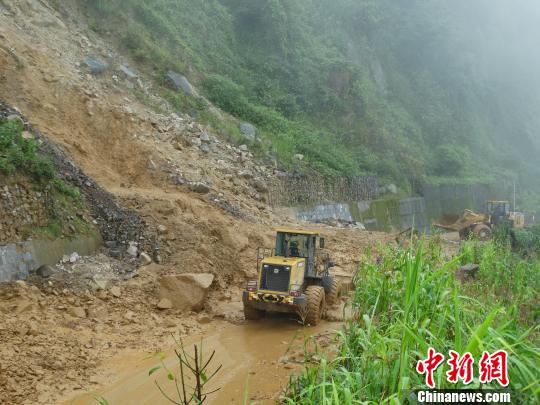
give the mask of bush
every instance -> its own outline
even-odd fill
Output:
[[[435,175],[446,176],[458,176],[466,172],[470,164],[471,155],[469,149],[463,146],[444,144],[436,148],[434,159],[435,159],[433,167]]]
[[[23,125],[19,120],[0,122],[0,173],[8,174],[13,174],[19,171],[37,181],[51,182],[57,191],[74,199],[79,199],[80,195],[79,190],[70,186],[56,177],[56,173],[53,163],[49,158],[39,155],[37,141],[33,139],[26,139],[22,137]]]
[[[22,137],[23,126],[18,120],[8,122],[0,122],[0,171],[9,174],[13,174],[16,170],[20,170],[37,180],[45,179],[50,180],[54,178],[55,174],[53,163],[48,158],[40,156],[37,152],[38,146],[37,142],[33,139],[26,139]]]

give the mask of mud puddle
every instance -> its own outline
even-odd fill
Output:
[[[204,353],[208,356],[215,350],[212,370],[221,364],[223,368],[209,385],[208,390],[220,388],[218,392],[209,396],[206,404],[222,404],[227,403],[242,404],[247,397],[247,403],[270,404],[274,403],[288,382],[290,374],[300,369],[300,359],[307,337],[314,336],[329,338],[342,325],[338,322],[323,322],[316,327],[303,328],[295,322],[285,317],[273,317],[259,321],[236,325],[225,322],[213,322],[202,335],[189,336],[183,339],[186,348],[193,349],[193,344],[200,343],[202,336]],[[110,405],[137,404],[144,405],[168,403],[156,387],[155,380],[171,395],[175,392],[174,383],[167,380],[166,373],[161,371],[149,376],[148,371],[159,363],[158,358],[150,358],[144,353],[125,353],[107,361],[107,369],[102,370],[110,383],[92,393],[83,394],[65,402],[63,404],[78,405],[96,404],[95,396],[99,395],[106,399]],[[166,350],[164,363],[174,371],[179,370],[174,352],[174,346],[171,337],[171,344]]]

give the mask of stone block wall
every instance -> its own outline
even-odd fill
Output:
[[[48,190],[26,181],[8,182],[0,176],[0,244],[4,244],[22,241],[34,228],[47,226],[49,219],[49,211],[51,206]]]

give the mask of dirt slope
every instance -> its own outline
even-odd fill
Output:
[[[295,226],[296,222],[280,216],[264,203],[264,182],[274,174],[274,169],[254,161],[249,152],[230,145],[210,128],[205,128],[187,116],[171,113],[164,101],[154,95],[150,82],[142,75],[133,83],[120,76],[113,68],[128,61],[84,26],[75,10],[68,9],[61,16],[42,0],[0,1],[0,97],[7,103],[18,108],[44,135],[64,148],[66,152],[93,180],[113,194],[124,207],[133,209],[151,228],[160,228],[165,243],[162,263],[142,267],[135,277],[125,275],[121,263],[104,256],[83,259],[74,265],[65,264],[62,277],[0,285],[0,403],[53,403],[74,393],[97,389],[103,382],[95,371],[113,356],[126,351],[149,351],[170,343],[169,333],[176,330],[185,335],[200,332],[204,324],[215,317],[242,323],[240,295],[243,282],[255,273],[255,247],[271,245],[273,227],[284,224]],[[157,310],[159,277],[165,273],[206,272],[216,275],[203,314]],[[390,235],[322,227],[337,264],[346,272],[353,272],[364,247],[391,240]],[[110,284],[99,291],[76,279],[77,272],[105,274]],[[82,62],[87,55],[107,59],[111,68],[99,76],[91,75]],[[208,151],[201,149],[200,142],[204,132],[210,139]],[[160,114],[148,105],[160,107]]]

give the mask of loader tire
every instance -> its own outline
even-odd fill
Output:
[[[341,283],[338,279],[332,278],[330,291],[326,294],[325,299],[327,305],[331,306],[335,304],[338,300],[341,292]]]
[[[257,320],[261,318],[264,314],[264,311],[260,310],[257,309],[244,304],[244,316],[246,320]]]
[[[492,234],[492,232],[489,226],[481,224],[474,226],[473,233],[474,231],[474,233],[480,241],[486,241],[490,239]]]
[[[459,230],[459,235],[461,240],[466,240],[469,236],[471,232],[471,230],[469,226],[468,228],[466,228]]]
[[[323,286],[308,286],[306,290],[307,306],[306,310],[306,314],[305,323],[314,326],[320,322],[322,315],[325,309],[325,294]]]

